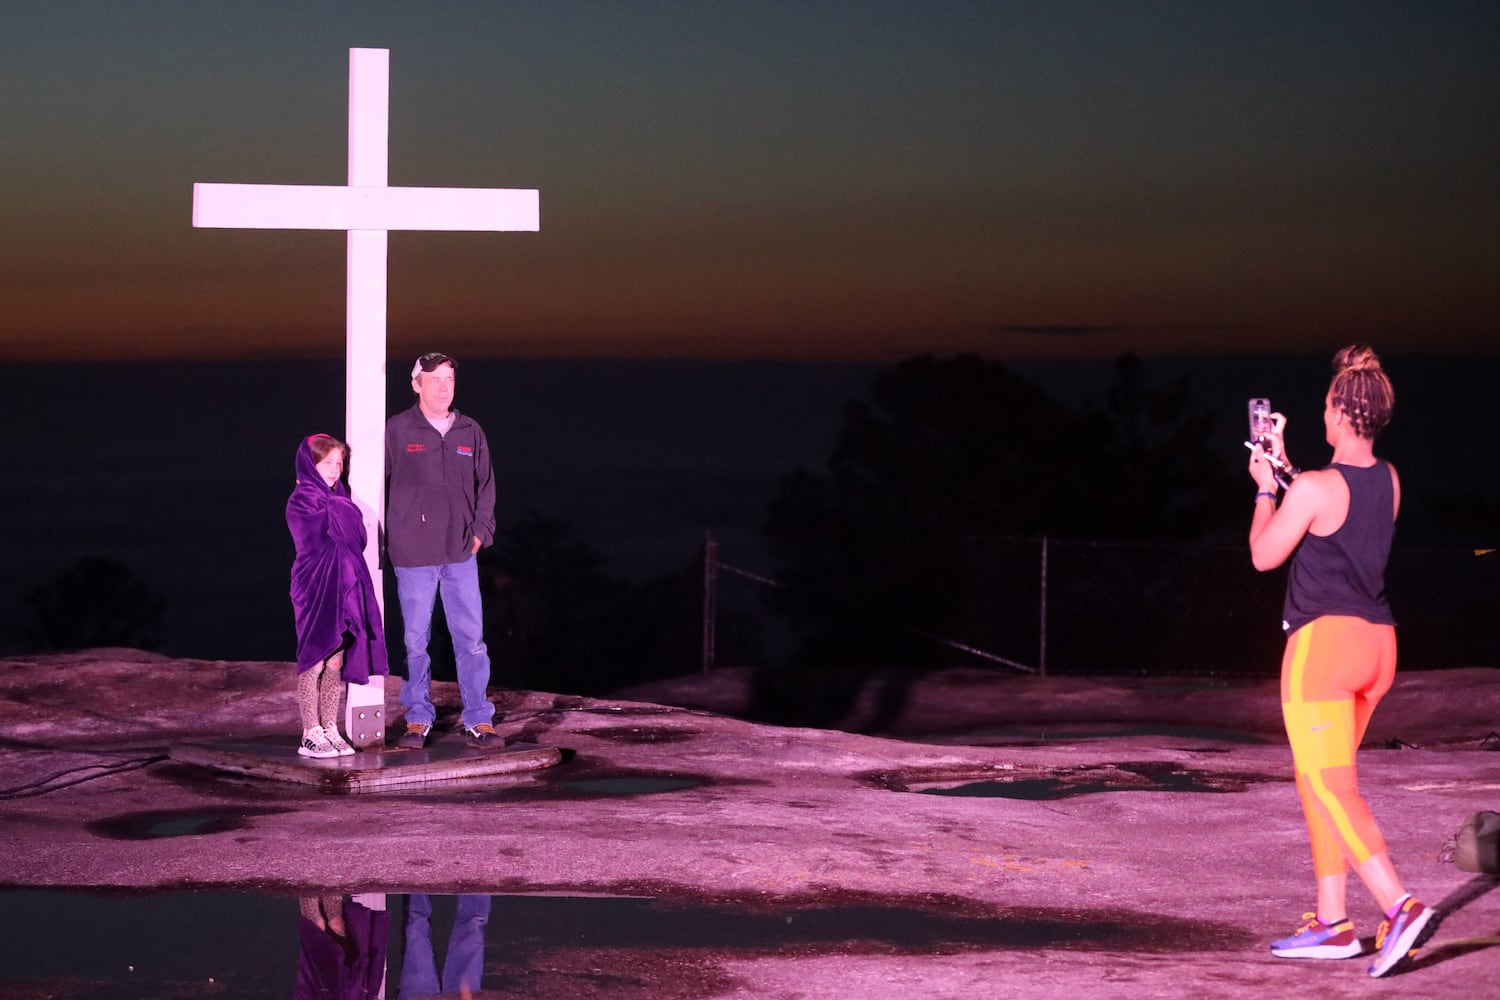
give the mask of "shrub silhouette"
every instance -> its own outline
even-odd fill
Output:
[[[37,619],[30,636],[34,649],[76,649],[115,646],[154,649],[160,644],[166,601],[135,576],[128,566],[108,557],[86,556],[75,562],[48,585],[31,590],[26,597]]]

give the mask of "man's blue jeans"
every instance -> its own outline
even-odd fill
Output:
[[[431,699],[431,662],[428,650],[436,597],[441,594],[443,610],[455,652],[456,670],[463,705],[462,722],[467,729],[493,720],[494,706],[485,698],[490,676],[490,662],[482,634],[483,614],[479,590],[477,558],[471,557],[463,562],[421,567],[395,567],[398,595],[402,612],[408,676],[399,693],[407,723],[433,724],[436,712]]]

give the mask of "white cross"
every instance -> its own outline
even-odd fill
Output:
[[[463,231],[539,231],[539,193],[535,190],[388,187],[389,49],[350,49],[347,186],[308,186],[194,183],[193,225],[198,228],[341,230],[347,231],[346,439],[355,458],[350,464],[350,491],[364,513],[368,538],[365,555],[383,609],[383,593],[378,557],[378,522],[383,517],[387,268],[387,233],[392,230]],[[350,689],[350,715],[354,714],[355,687]]]

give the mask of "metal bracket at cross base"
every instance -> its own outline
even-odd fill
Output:
[[[351,744],[361,749],[384,744],[385,738],[385,680],[383,676],[375,675],[365,684],[346,684],[345,730]]]

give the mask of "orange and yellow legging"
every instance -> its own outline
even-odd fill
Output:
[[[1376,625],[1356,617],[1326,616],[1304,625],[1289,637],[1282,665],[1281,694],[1284,720],[1295,762],[1297,785],[1309,831],[1316,876],[1346,873],[1346,863],[1357,866],[1387,847],[1368,806],[1358,790],[1355,756],[1377,703],[1391,687],[1396,665],[1396,635],[1392,625]]]

